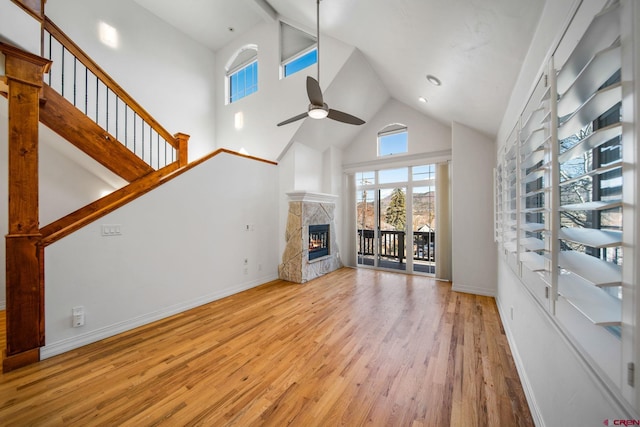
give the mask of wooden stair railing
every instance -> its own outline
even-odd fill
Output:
[[[4,53],[5,71],[0,87],[8,99],[9,115],[9,168],[8,233],[6,237],[6,334],[7,338],[2,363],[3,372],[7,372],[40,361],[40,349],[45,343],[44,304],[44,247],[157,186],[163,178],[185,167],[188,162],[187,147],[189,136],[185,134],[171,135],[54,24],[45,18],[43,23],[44,31],[48,38],[49,58],[37,56],[10,45],[0,42],[0,52]],[[73,214],[40,229],[38,197],[39,193],[38,171],[39,125],[41,121],[113,171],[133,183]],[[73,64],[72,96],[65,94],[63,77],[59,96],[50,87],[56,78],[51,74],[53,44],[62,45],[60,61],[70,58]],[[90,96],[87,83],[84,87],[84,112],[76,102],[78,91],[75,71],[79,68],[84,71],[85,82],[95,81],[95,109],[93,116],[87,107]],[[37,0],[24,0],[16,3],[38,18],[33,8],[38,6],[42,9],[43,3]],[[105,92],[105,106],[101,107],[100,90]],[[94,123],[90,124],[86,116],[92,117]],[[124,117],[124,126],[117,120]],[[46,76],[49,85],[43,84]],[[47,233],[44,241],[42,231]],[[63,63],[60,70],[66,69]]]
[[[52,66],[45,78],[45,82],[72,105],[94,121],[96,125],[102,128],[105,136],[120,143],[154,169],[158,170],[175,162],[181,167],[186,165],[188,161],[187,145],[188,137],[184,134],[172,135],[161,125],[74,42],[58,27],[49,19],[44,17],[43,56],[52,60]],[[66,123],[52,123],[47,126],[65,127]],[[103,158],[101,161],[111,164],[119,162]],[[142,174],[130,179],[125,178],[130,182],[143,176]]]
[[[125,180],[131,182],[154,171],[154,169],[124,146],[108,133],[49,86],[44,83],[43,88],[44,102],[41,103],[40,114],[40,122],[54,131],[62,137],[111,171]]]

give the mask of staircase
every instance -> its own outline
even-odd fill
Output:
[[[7,255],[7,340],[3,368],[5,372],[39,361],[39,348],[44,345],[44,248],[140,196],[189,168],[187,152],[188,135],[180,133],[172,135],[166,130],[52,22],[41,15],[43,32],[43,58],[0,41],[0,50],[5,56],[5,77],[0,79],[0,93],[9,99],[9,232],[6,239]],[[44,227],[39,227],[38,186],[38,122],[45,125],[109,170],[130,184]],[[36,17],[32,7],[28,12]]]

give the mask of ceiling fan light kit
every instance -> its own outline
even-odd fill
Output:
[[[309,107],[308,116],[314,119],[322,119],[328,116],[328,109],[326,109],[326,105],[325,103],[323,107],[319,107],[314,105],[310,105]]]
[[[307,84],[306,82],[307,94],[310,102],[307,112],[297,115],[277,124],[277,126],[281,126],[309,117],[316,119],[322,119],[327,118],[341,122],[354,125],[363,125],[365,121],[357,117],[341,111],[330,109],[324,101],[322,91],[319,84],[320,72],[320,41],[319,18],[319,10],[320,0],[316,0],[317,4],[317,70],[318,81],[311,76],[307,76]]]

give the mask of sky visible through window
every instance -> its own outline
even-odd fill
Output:
[[[379,135],[378,140],[378,156],[384,156],[396,154],[406,153],[408,149],[408,133],[406,131]]]
[[[284,65],[284,76],[286,77],[293,74],[314,64],[317,62],[317,49],[314,49],[309,52],[303,55]]]
[[[229,77],[230,91],[230,96],[229,101],[232,103],[257,91],[258,83],[258,62],[255,61],[236,72]]]
[[[405,167],[402,168],[378,170],[378,179],[376,183],[375,171],[360,172],[356,173],[356,183],[357,187],[378,184],[404,183],[408,181],[409,172],[409,168]],[[412,182],[427,181],[433,181],[435,178],[435,164],[430,164],[411,167]]]

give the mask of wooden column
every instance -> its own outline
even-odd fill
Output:
[[[178,133],[174,135],[178,143],[178,166],[181,167],[188,165],[188,141],[190,137],[189,135],[182,133]]]
[[[0,50],[5,56],[5,68],[8,91],[9,133],[8,138],[9,190],[8,211],[9,225],[6,240],[6,293],[7,307],[6,312],[7,344],[3,366],[5,372],[39,361],[39,348],[44,345],[44,306],[43,249],[40,244],[38,196],[38,135],[40,94],[44,75],[50,65],[50,61],[0,42]]]

